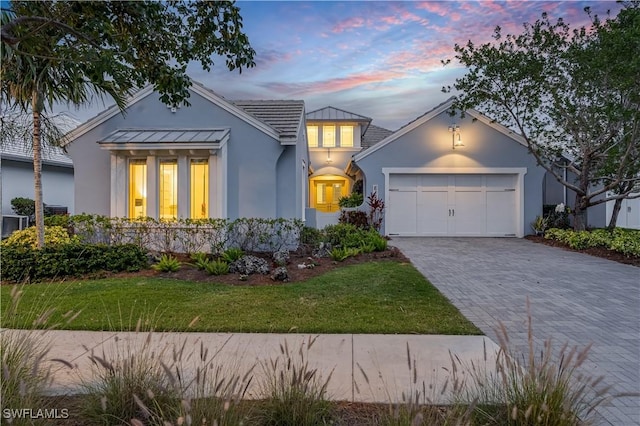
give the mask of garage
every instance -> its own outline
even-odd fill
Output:
[[[411,236],[458,236],[481,237],[514,237],[519,236],[519,175],[506,173],[478,174],[426,174],[394,173],[388,175],[386,223],[388,235]]]

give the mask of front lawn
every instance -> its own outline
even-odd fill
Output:
[[[85,330],[134,330],[139,319],[143,321],[145,330],[151,328],[158,331],[247,332],[260,332],[426,334],[482,334],[477,328],[459,313],[457,309],[410,264],[391,261],[377,261],[343,267],[299,283],[252,287],[185,281],[173,279],[142,277],[71,281],[21,286],[22,294],[15,316],[10,315],[11,291],[14,286],[5,285],[0,288],[2,299],[2,327],[15,328],[31,328],[36,317],[52,307],[56,309],[48,320],[49,324],[56,323],[58,328]],[[66,318],[79,310],[83,311],[67,325]]]

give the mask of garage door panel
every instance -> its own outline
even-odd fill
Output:
[[[419,181],[421,185],[421,190],[425,191],[434,190],[448,190],[449,184],[449,175],[422,175],[422,177]]]
[[[448,191],[422,191],[418,193],[417,218],[417,234],[422,235],[428,234],[436,236],[440,235],[444,236],[448,235],[449,218],[448,213]]]
[[[486,175],[486,191],[492,191],[496,190],[499,191],[503,191],[506,189],[514,189],[516,186],[516,176],[512,175]]]
[[[415,190],[417,186],[418,182],[419,175],[406,175],[401,174],[395,175],[390,176],[390,189],[402,189]]]
[[[417,235],[417,225],[416,221],[417,203],[417,191],[389,191],[388,224],[388,233],[392,234],[409,235]]]
[[[492,236],[498,236],[515,235],[516,225],[516,218],[513,209],[515,205],[515,191],[502,191],[500,192],[487,192],[487,235]]]
[[[478,236],[485,234],[486,208],[486,203],[484,195],[481,191],[460,191],[456,190],[455,195],[455,204],[453,208],[453,218],[455,225],[455,235]]]
[[[465,191],[472,190],[481,190],[483,183],[483,175],[453,175],[455,179],[453,179],[456,190],[461,190]]]

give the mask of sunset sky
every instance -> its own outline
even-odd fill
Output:
[[[601,17],[609,10],[615,15],[622,6],[611,1],[590,2],[586,1],[551,2],[529,1],[476,1],[400,2],[391,1],[313,2],[280,1],[275,2],[239,1],[244,29],[256,54],[256,67],[242,72],[229,72],[222,61],[208,74],[198,66],[189,67],[191,76],[228,99],[304,99],[307,112],[330,105],[373,118],[375,124],[394,130],[430,109],[450,96],[440,91],[443,86],[452,84],[465,71],[458,64],[442,67],[441,60],[453,57],[453,46],[471,40],[476,44],[490,41],[495,25],[500,25],[506,33],[520,33],[524,22],[534,22],[545,10],[554,19],[561,17],[573,26],[587,25],[589,20],[583,9],[588,6]],[[103,109],[101,104],[88,110],[71,111],[82,122]]]

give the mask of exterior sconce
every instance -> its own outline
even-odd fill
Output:
[[[452,149],[461,148],[459,147],[464,147],[464,145],[461,139],[460,130],[460,129],[459,125],[455,124],[449,126],[448,130],[452,135]]]
[[[331,165],[332,161],[330,154],[330,149],[327,149],[327,156],[326,163]]]

